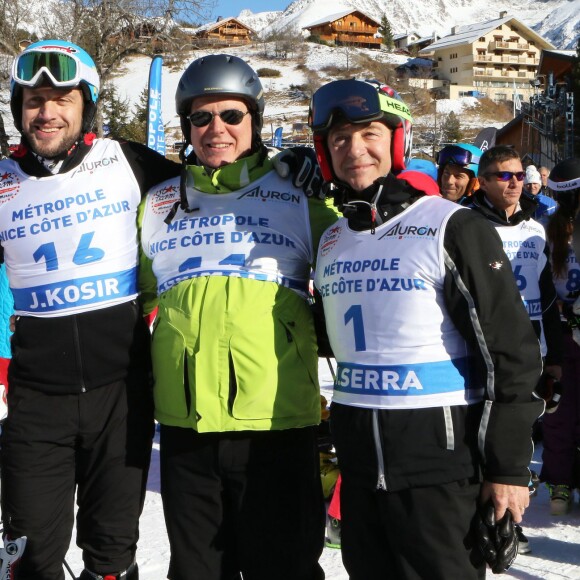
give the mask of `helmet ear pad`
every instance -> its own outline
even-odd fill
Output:
[[[392,130],[391,139],[391,171],[394,173],[400,172],[406,168],[404,151],[405,152],[406,143],[405,126],[400,122],[397,127]]]
[[[326,134],[314,134],[314,147],[316,154],[322,177],[325,182],[331,182],[334,177],[329,158],[329,153],[326,146]]]

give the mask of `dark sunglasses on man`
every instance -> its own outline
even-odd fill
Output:
[[[514,172],[506,171],[496,171],[494,172],[488,172],[483,174],[484,177],[488,178],[492,176],[496,177],[497,181],[508,182],[514,177],[519,181],[523,181],[525,177],[526,173],[523,171]]]
[[[207,126],[213,121],[214,117],[219,116],[224,123],[228,125],[239,125],[242,121],[245,115],[249,114],[249,110],[244,112],[236,109],[229,109],[217,113],[213,113],[209,111],[195,111],[188,116],[188,118],[192,125],[199,128]]]

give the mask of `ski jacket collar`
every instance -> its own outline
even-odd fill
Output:
[[[48,177],[54,174],[60,174],[68,172],[81,164],[90,150],[96,135],[92,133],[88,133],[70,149],[62,160],[57,160],[58,171],[54,173],[47,167],[42,158],[33,152],[27,140],[23,137],[17,151],[10,156],[14,160],[15,160],[23,171],[30,176],[39,178]]]
[[[206,193],[228,193],[243,188],[272,170],[273,166],[264,151],[262,150],[224,166],[211,170],[200,164],[187,165],[187,185]]]
[[[512,216],[508,217],[505,211],[495,208],[486,196],[484,191],[480,189],[475,192],[471,199],[472,201],[470,207],[478,211],[489,220],[495,223],[506,226],[514,226],[531,218],[539,205],[535,197],[523,192],[520,198],[518,206]]]
[[[348,220],[349,227],[355,231],[374,230],[375,226],[386,222],[400,213],[426,193],[416,189],[403,179],[398,179],[393,173],[389,173],[378,179],[371,185],[361,192],[357,192],[348,186],[342,185],[338,187],[335,193],[335,202],[344,215]]]

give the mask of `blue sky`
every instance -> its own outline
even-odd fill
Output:
[[[238,16],[241,10],[248,9],[255,13],[267,11],[283,10],[292,3],[293,0],[217,0],[216,7],[213,12],[213,17],[221,16],[225,17]]]

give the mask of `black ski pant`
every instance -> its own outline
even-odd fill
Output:
[[[11,383],[8,398],[8,417],[1,437],[2,479],[2,512],[5,531],[11,538],[26,536],[28,540],[18,571],[18,580],[64,580],[63,561],[70,544],[73,525],[75,489],[77,493],[77,543],[83,552],[83,559],[87,569],[102,574],[126,570],[134,559],[138,534],[138,520],[142,509],[154,430],[152,397],[147,376],[140,372],[140,380],[120,381],[80,394],[49,394]]]
[[[341,546],[343,562],[351,580],[483,580],[485,576],[485,563],[474,542],[474,530],[477,501],[480,493],[480,484],[461,481],[393,492],[370,489],[352,483],[344,473],[340,491],[341,511]]]
[[[161,489],[171,553],[169,576],[172,580],[231,580],[239,578],[240,571],[245,580],[322,580],[325,574],[317,562],[323,550],[325,518],[315,427],[282,431],[198,434],[195,430],[161,425],[160,443]]]

